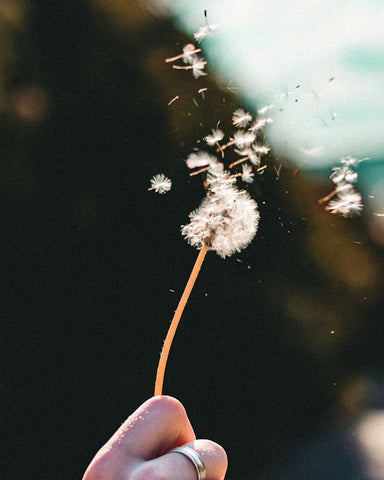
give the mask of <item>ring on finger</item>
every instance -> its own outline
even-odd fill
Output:
[[[193,464],[196,470],[197,474],[197,480],[205,480],[206,476],[206,471],[205,466],[200,455],[193,449],[187,446],[181,446],[183,447],[178,447],[170,451],[170,453],[178,453],[184,456],[190,460]]]

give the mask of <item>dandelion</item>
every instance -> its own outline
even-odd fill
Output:
[[[208,250],[213,250],[223,258],[243,249],[251,242],[258,229],[259,215],[257,203],[245,192],[239,191],[234,185],[235,179],[226,172],[215,168],[209,170],[207,179],[208,185],[208,193],[198,209],[189,214],[190,223],[181,227],[182,234],[191,245],[199,249],[199,253],[170,325],[161,354],[157,371],[154,395],[161,395],[169,351],[184,309],[194,285]]]
[[[253,117],[250,113],[246,112],[241,108],[237,108],[233,113],[232,120],[233,125],[237,127],[241,127],[241,128],[245,127],[251,122]]]
[[[152,177],[150,181],[151,185],[151,187],[147,189],[149,190],[156,190],[154,191],[160,194],[163,194],[170,190],[172,185],[172,181],[163,174],[157,174]]]

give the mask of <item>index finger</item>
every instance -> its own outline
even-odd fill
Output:
[[[175,447],[195,440],[195,435],[183,405],[179,401],[172,397],[166,396],[157,396],[148,400],[135,411],[121,426],[101,450],[100,454],[107,450],[108,451],[114,450],[114,457],[123,457],[126,463],[127,458],[131,458],[143,460],[149,460],[162,455]]]

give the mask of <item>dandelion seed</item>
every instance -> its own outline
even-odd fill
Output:
[[[184,66],[174,65],[173,64],[172,68],[180,70],[192,70],[193,75],[195,78],[199,78],[200,76],[207,75],[203,70],[204,70],[205,66],[207,63],[204,59],[196,57],[197,58],[192,61],[191,65]]]
[[[270,149],[269,145],[265,144],[261,145],[257,144],[253,144],[252,146],[252,150],[257,154],[260,156],[262,155],[266,155],[269,153]]]
[[[340,214],[345,217],[352,217],[360,214],[363,207],[362,199],[360,193],[354,192],[346,195],[340,196],[339,200],[333,200],[324,208],[329,211],[333,214]]]
[[[247,164],[243,164],[242,166],[242,170],[241,177],[244,182],[248,183],[252,183],[254,180],[254,174],[251,166]]]
[[[183,47],[183,53],[169,58],[165,59],[165,62],[169,63],[181,59],[186,63],[192,63],[192,60],[197,53],[201,52],[201,48],[197,48],[192,44],[188,44]]]
[[[262,119],[258,119],[253,123],[252,123],[248,129],[250,131],[255,133],[263,130],[268,123],[273,123],[273,120],[269,118],[260,118]]]
[[[273,105],[268,105],[258,110],[257,111],[258,115],[260,116],[264,116],[266,112],[274,107]]]
[[[203,70],[204,70],[205,66],[207,63],[205,60],[201,59],[196,59],[196,60],[192,62],[192,71],[193,75],[195,78],[199,78],[200,76],[207,75]]]
[[[158,174],[154,176],[150,179],[151,187],[147,189],[149,190],[156,190],[154,191],[160,194],[163,194],[170,190],[172,185],[172,181],[163,174]]]
[[[196,41],[200,42],[205,38],[208,36],[210,36],[212,32],[213,31],[219,28],[218,25],[207,25],[199,28],[199,30],[193,34],[194,37]]]
[[[199,152],[189,154],[189,155],[186,160],[187,167],[191,169],[196,168],[209,166],[211,164],[217,162],[217,158],[204,151],[197,151]]]
[[[206,141],[208,145],[212,146],[216,144],[221,141],[224,137],[224,132],[223,132],[219,129],[212,129],[212,134],[205,137],[205,141]]]
[[[347,166],[343,166],[345,167],[338,167],[332,168],[333,172],[330,177],[331,180],[336,184],[338,184],[345,181],[348,183],[354,183],[356,182],[358,178],[358,174]]]
[[[233,125],[237,127],[241,127],[241,128],[245,127],[251,122],[253,117],[250,113],[246,112],[241,108],[237,108],[233,113],[232,120]]]
[[[256,136],[253,132],[243,131],[244,130],[240,130],[234,133],[233,142],[237,147],[242,148],[249,146],[256,140]]]

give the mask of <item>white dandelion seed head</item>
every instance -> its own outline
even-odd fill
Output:
[[[163,194],[170,190],[172,186],[172,181],[163,174],[158,174],[153,176],[150,180],[151,185],[151,189],[160,194]]]
[[[257,231],[260,217],[257,204],[246,192],[240,191],[233,185],[234,180],[225,171],[219,178],[211,174],[209,180],[209,191],[199,208],[189,214],[190,222],[182,227],[181,232],[189,244],[199,249],[206,245],[220,256],[224,258],[242,250],[251,242]]]
[[[186,160],[187,165],[189,169],[204,167],[208,166],[217,162],[217,158],[214,156],[205,151],[199,150],[198,152],[194,153],[190,153]]]
[[[224,137],[224,132],[219,129],[212,129],[212,134],[205,137],[204,138],[207,144],[211,146],[215,145],[216,144],[221,141]]]
[[[243,128],[247,126],[252,120],[253,118],[251,114],[249,112],[245,112],[242,108],[238,108],[233,112],[232,121],[232,122],[234,126]]]

